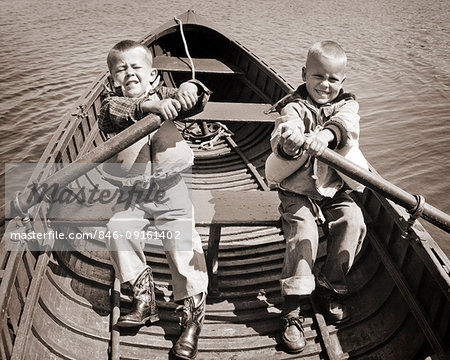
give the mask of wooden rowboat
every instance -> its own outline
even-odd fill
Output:
[[[354,197],[364,211],[369,230],[364,246],[348,276],[350,291],[347,301],[352,311],[352,321],[340,326],[328,325],[314,302],[303,304],[307,348],[298,355],[290,355],[277,348],[281,299],[279,284],[284,252],[284,241],[279,229],[276,194],[268,189],[264,177],[264,163],[270,152],[269,137],[273,127],[273,118],[262,111],[294,89],[272,69],[244,46],[224,35],[195,13],[190,11],[179,17],[195,68],[196,77],[212,90],[210,101],[203,112],[179,123],[195,154],[192,183],[197,225],[207,251],[213,294],[208,298],[206,319],[200,341],[199,359],[411,359],[445,359],[450,355],[450,262],[423,227],[416,221],[405,238],[401,236],[407,227],[408,213],[388,199],[369,189]],[[171,298],[170,275],[163,250],[149,249],[145,254],[153,270],[158,290],[157,299],[162,320],[152,326],[119,331],[113,326],[118,314],[118,304],[125,310],[129,304],[126,288],[121,296],[108,255],[101,240],[93,239],[90,251],[75,247],[57,251],[29,251],[26,243],[16,243],[16,251],[7,251],[5,234],[0,250],[0,359],[166,359],[179,331],[178,316]],[[30,181],[39,182],[52,174],[54,167],[45,167],[46,163],[68,164],[87,156],[92,149],[101,147],[107,139],[98,131],[97,120],[107,77],[107,72],[100,75],[76,105],[77,116],[67,115],[39,161],[45,166],[34,172]],[[142,40],[151,50],[166,86],[176,86],[192,77],[178,22],[172,19]],[[54,230],[87,232],[103,227],[105,218],[85,215],[76,226],[52,225]],[[44,202],[31,209],[35,231],[49,231],[46,219],[56,212],[49,204]],[[322,237],[317,266],[322,264],[326,252],[326,237]],[[99,181],[89,173],[78,178],[78,182]],[[196,133],[183,130],[191,123],[199,124]],[[11,221],[5,233],[9,234],[16,221]],[[217,200],[216,207],[206,207],[213,199]]]

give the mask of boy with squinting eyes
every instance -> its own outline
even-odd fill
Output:
[[[153,67],[153,57],[149,49],[138,42],[125,40],[116,44],[109,52],[107,62],[116,89],[103,100],[99,119],[99,127],[104,133],[116,134],[149,114],[160,114],[164,120],[162,126],[149,137],[139,141],[119,154],[120,164],[114,164],[128,171],[144,160],[160,170],[170,170],[165,177],[156,182],[157,192],[152,201],[137,201],[123,210],[117,203],[113,209],[114,213],[107,225],[108,230],[112,235],[106,240],[117,276],[122,283],[129,282],[133,291],[133,308],[131,312],[119,318],[117,325],[123,327],[141,326],[148,320],[154,322],[159,320],[155,297],[152,270],[147,264],[142,245],[146,240],[134,234],[145,234],[151,218],[164,243],[166,255],[171,272],[174,301],[183,303],[182,333],[171,351],[176,357],[184,359],[193,359],[197,354],[198,337],[205,317],[206,297],[208,283],[207,270],[200,237],[193,223],[193,211],[186,185],[176,167],[171,169],[171,163],[193,165],[193,152],[185,142],[172,120],[177,117],[179,110],[189,110],[196,104],[198,97],[198,88],[195,81],[184,82],[178,89],[167,88],[159,84],[158,70]],[[170,237],[172,246],[167,245]]]

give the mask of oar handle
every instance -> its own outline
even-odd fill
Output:
[[[410,212],[414,211],[418,205],[418,198],[384,179],[380,176],[362,168],[328,148],[321,154],[316,156],[319,160],[366,186],[403,207]],[[450,233],[450,216],[442,211],[424,202],[420,216],[431,223]]]
[[[78,158],[74,161],[44,180],[46,189],[52,189],[54,186],[63,187],[113,156],[160,127],[161,123],[161,118],[157,115],[149,115],[134,124],[87,153]],[[19,193],[14,200],[5,204],[5,221],[18,216],[23,216],[27,212],[29,208],[36,204],[35,200],[39,198],[43,198],[44,194],[39,194],[42,196],[33,196],[32,192],[37,188],[43,188],[40,183],[33,187],[26,187],[23,192]]]

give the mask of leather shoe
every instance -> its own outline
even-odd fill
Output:
[[[282,326],[281,339],[281,344],[285,351],[289,353],[298,353],[304,350],[306,343],[304,335],[304,330],[302,324],[304,320],[303,317],[281,317]]]
[[[146,267],[140,275],[132,287],[133,293],[133,308],[131,312],[125,315],[120,316],[117,323],[117,326],[122,327],[131,327],[143,325],[149,320],[153,323],[159,320],[159,317],[155,298],[153,278],[152,272],[150,267]]]
[[[181,321],[182,332],[178,340],[172,349],[171,352],[176,358],[188,360],[192,360],[197,356],[198,350],[198,340],[205,317],[206,307],[206,294],[202,292],[202,298],[199,304],[195,307],[195,302],[193,297],[186,298],[184,301],[183,310],[183,315]]]
[[[350,320],[350,316],[342,295],[324,287],[318,286],[315,291],[315,297],[319,305],[328,321],[333,324],[339,324],[344,323]]]

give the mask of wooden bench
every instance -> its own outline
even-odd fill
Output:
[[[268,123],[273,124],[278,116],[278,113],[265,114],[264,111],[270,108],[270,104],[258,103],[238,103],[216,102],[208,102],[202,112],[181,121],[195,121],[218,122],[241,122],[245,121],[247,123]]]
[[[240,75],[244,74],[244,71],[233,65],[226,64],[218,59],[202,58],[192,58],[196,73],[205,73],[228,74],[236,74]],[[154,67],[163,72],[191,72],[190,62],[187,57],[158,56],[157,56],[155,56],[153,63]]]
[[[196,191],[192,191],[192,199],[195,211],[195,221],[197,226],[209,226],[209,231],[208,246],[206,256],[206,261],[209,279],[209,290],[210,294],[214,295],[218,293],[218,253],[222,227],[231,226],[273,226],[280,227],[280,218],[278,207],[280,202],[276,191],[238,191],[226,190],[218,191],[214,190],[210,191]]]
[[[255,226],[271,226],[280,227],[280,217],[278,209],[279,199],[276,191],[244,191],[222,190],[192,190],[192,200],[194,208],[196,227],[209,227],[209,235],[206,256],[206,260],[210,284],[210,294],[218,293],[218,253],[222,227]],[[52,210],[48,217],[55,223],[68,223],[75,226],[105,226],[112,215],[112,207],[97,202],[90,206],[82,206],[75,202]]]

